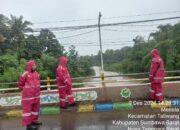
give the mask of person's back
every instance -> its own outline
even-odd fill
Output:
[[[153,80],[154,83],[162,83],[164,80],[164,63],[162,59],[159,54],[158,50],[157,49],[153,49],[151,52],[151,56],[153,57],[150,69],[150,76]]]
[[[62,56],[59,60],[60,62],[56,70],[56,78],[58,78],[57,83],[60,87],[62,84],[63,86],[64,82],[68,82],[69,86],[70,85],[72,81],[71,82],[71,78],[70,75],[66,66],[67,62],[67,58],[63,57]]]
[[[151,83],[150,95],[150,99],[154,100],[161,101],[163,100],[162,87],[162,83],[164,80],[164,63],[157,49],[154,49],[151,51],[151,55],[153,59],[152,60],[150,69],[149,78],[149,79]]]
[[[67,108],[66,103],[66,96],[68,100],[68,104],[71,106],[74,106],[75,105],[74,101],[74,97],[72,91],[72,83],[70,75],[66,66],[66,65],[68,61],[67,57],[63,56],[62,55],[59,59],[59,64],[56,70],[56,78],[58,87],[59,97],[59,104],[60,108],[64,108],[65,109]]]

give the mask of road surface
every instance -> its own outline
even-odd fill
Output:
[[[92,112],[86,113],[70,112],[64,111],[62,112],[58,115],[44,116],[40,116],[40,120],[43,122],[43,126],[39,129],[42,130],[179,130],[180,126],[179,124],[177,124],[179,121],[179,112],[170,112],[172,113],[167,112],[163,112],[160,110],[155,110],[151,109],[148,107],[138,107],[132,110],[131,110],[104,112]],[[25,130],[25,128],[20,126],[21,122],[21,118],[2,118],[0,124],[0,130]],[[138,119],[132,116],[133,115],[148,115],[146,114],[155,115],[156,115],[156,117],[147,119],[143,118],[138,118]],[[176,116],[172,119],[168,117],[169,118],[162,118],[164,114]],[[162,117],[158,117],[157,114],[162,115]],[[155,124],[152,123],[154,122],[159,123],[159,125]]]

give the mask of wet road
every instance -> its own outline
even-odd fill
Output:
[[[180,129],[180,125],[178,124],[179,120],[179,112],[170,112],[172,113],[166,112],[167,113],[160,111],[162,110],[153,110],[147,107],[139,107],[132,110],[117,111],[107,112],[96,112],[86,113],[68,112],[64,111],[60,113],[62,114],[57,115],[47,116],[41,116],[40,119],[43,123],[43,126],[39,129],[42,130],[178,130]],[[20,126],[21,122],[21,118],[3,118],[5,119],[1,119],[0,126],[0,130],[24,130],[26,129]],[[155,115],[156,115],[156,117],[146,119],[142,117],[137,119],[137,118],[129,116],[130,115],[148,115],[146,114]],[[162,115],[166,114],[170,115],[174,115],[175,117],[171,119],[170,117],[166,118],[158,117],[157,114]],[[154,121],[159,122],[159,125],[155,124],[152,124],[152,122],[156,122]],[[166,122],[168,121],[172,124]],[[173,125],[172,123],[173,121],[174,123]],[[165,122],[165,124],[162,123]]]

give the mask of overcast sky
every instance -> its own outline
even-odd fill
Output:
[[[31,21],[33,24],[32,28],[60,27],[69,26],[81,25],[96,24],[98,23],[98,14],[101,10],[102,16],[101,23],[110,23],[140,20],[159,18],[178,16],[180,16],[180,0],[0,0],[0,13],[8,17],[12,14],[19,17],[21,14],[25,20]],[[110,49],[119,49],[125,46],[133,46],[132,39],[138,35],[140,35],[147,39],[150,32],[157,31],[156,27],[161,24],[171,23],[173,24],[179,21],[177,20],[170,20],[166,21],[162,21],[146,23],[127,25],[129,26],[124,26],[106,27],[102,28],[102,37],[103,51]],[[64,32],[62,31],[54,32],[58,38],[59,42],[67,48],[70,44],[74,44],[76,47],[76,49],[80,55],[87,55],[96,54],[99,50],[99,43],[98,28],[92,28],[90,29],[84,29],[73,31],[72,30]],[[65,37],[76,35],[79,35],[77,36],[67,38]],[[80,21],[83,19],[93,19],[91,20],[86,20]],[[80,35],[77,34],[86,33],[88,34]],[[70,21],[72,20],[81,20],[79,21]],[[166,12],[168,13],[161,13]],[[143,15],[148,14],[150,15]],[[143,16],[136,16],[141,15]],[[86,44],[91,43],[93,44]]]

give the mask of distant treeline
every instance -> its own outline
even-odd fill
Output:
[[[180,23],[178,23],[174,25],[168,25],[170,24],[158,26],[158,31],[154,32],[155,33],[150,33],[149,37],[147,41],[141,36],[137,36],[137,37],[133,39],[134,43],[135,44],[131,47],[124,47],[120,49],[116,50],[107,50],[103,53],[105,68],[107,70],[118,72],[126,73],[143,72],[148,72],[151,60],[150,51],[154,48],[158,48],[163,59],[165,63],[165,69],[168,70],[180,70]],[[100,53],[97,54],[99,55],[93,56],[91,57],[94,64],[99,65],[100,65]]]

